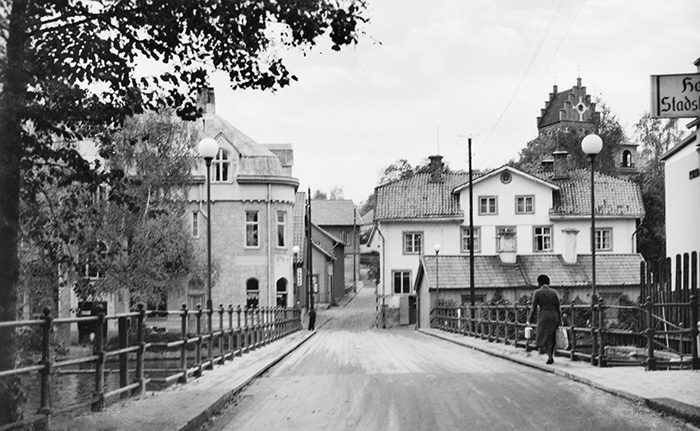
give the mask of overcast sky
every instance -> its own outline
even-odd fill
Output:
[[[592,97],[601,97],[632,137],[633,125],[650,107],[650,74],[694,73],[694,61],[700,57],[700,1],[696,0],[368,0],[370,20],[358,45],[337,53],[323,46],[306,54],[288,53],[288,66],[300,81],[274,93],[255,91],[231,91],[224,76],[215,77],[217,113],[259,143],[293,143],[295,154],[294,176],[300,179],[301,188],[329,192],[335,185],[344,189],[344,196],[359,205],[374,190],[382,168],[404,157],[414,166],[433,154],[441,154],[452,169],[467,169],[467,136],[472,135],[474,168],[497,168],[516,156],[526,143],[537,136],[536,119],[555,83],[561,92],[575,85],[579,75]]]

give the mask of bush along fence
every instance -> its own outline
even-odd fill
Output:
[[[142,394],[147,388],[158,389],[175,382],[186,383],[189,379],[246,353],[301,329],[301,309],[264,307],[250,309],[230,306],[226,309],[222,305],[216,310],[203,310],[200,305],[194,310],[188,310],[185,305],[177,311],[147,311],[141,303],[134,312],[112,315],[106,315],[100,307],[92,317],[53,318],[48,308],[39,319],[7,322],[0,322],[0,331],[13,331],[23,349],[16,369],[0,371],[0,384],[16,386],[14,425],[0,425],[0,431],[34,423],[40,418],[86,408],[96,411],[102,410],[108,402]],[[85,346],[77,356],[73,352],[76,348],[68,349],[56,334],[60,328],[69,330],[72,324],[91,325],[96,329],[90,346]],[[157,333],[146,326],[148,317],[180,316],[180,333]],[[109,320],[117,321],[118,335],[111,340],[106,340]],[[23,416],[24,405],[29,416],[35,411],[39,414],[25,420]],[[77,394],[65,395],[66,386],[72,387]],[[68,382],[59,380],[66,376],[75,377]]]
[[[640,291],[643,302],[637,303],[621,298],[617,305],[609,305],[602,302],[591,304],[568,304],[561,307],[564,327],[568,332],[570,344],[567,350],[557,350],[555,354],[575,360],[585,360],[596,366],[645,366],[647,370],[668,369],[700,369],[698,357],[699,332],[697,291],[698,285],[698,253],[694,252],[657,262],[642,262]],[[431,327],[438,329],[521,347],[529,350],[533,348],[533,341],[525,338],[526,319],[530,311],[530,305],[482,304],[476,306],[440,304],[431,310]]]

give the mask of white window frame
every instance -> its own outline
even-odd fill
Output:
[[[232,161],[230,152],[220,147],[219,150],[211,163],[211,183],[224,183],[232,181]]]
[[[478,253],[481,251],[480,242],[481,237],[480,230],[480,226],[474,226],[473,230],[474,232],[474,240],[472,240],[469,230],[469,226],[462,226],[460,232],[460,249],[462,253],[469,253],[469,246],[466,245],[466,241],[468,241],[474,245],[474,253]]]
[[[412,275],[410,270],[392,270],[392,291],[394,295],[403,295],[411,293],[411,277]],[[401,284],[399,287],[396,283],[396,276],[399,275]],[[397,286],[399,289],[397,293]]]
[[[594,242],[596,251],[613,251],[613,239],[612,230],[611,226],[606,228],[596,228],[595,233],[595,238]],[[608,244],[606,245],[606,239]]]
[[[277,211],[276,227],[277,227],[276,231],[277,235],[277,247],[282,248],[286,247],[287,242],[286,237],[287,228],[286,230],[287,216],[287,211]]]
[[[191,223],[192,231],[192,236],[195,238],[199,238],[200,234],[200,228],[199,211],[192,211],[192,225]]]
[[[535,199],[534,195],[520,195],[516,196],[515,209],[515,214],[534,214],[535,210]],[[522,211],[520,203],[522,199]],[[528,208],[528,199],[529,201],[529,211]]]
[[[260,212],[257,210],[245,210],[245,226],[244,239],[246,248],[260,248]],[[252,229],[255,234],[255,244],[252,244],[249,240],[249,231]],[[256,220],[249,220],[249,215],[254,215]]]
[[[419,231],[406,231],[402,233],[402,246],[403,254],[421,254],[423,247],[423,232]],[[416,237],[418,237],[420,241],[416,241]],[[412,239],[409,241],[409,237]]]
[[[496,252],[510,252],[512,251],[517,252],[517,226],[496,226]],[[504,238],[508,235],[512,235],[512,249],[504,248],[507,243]]]
[[[542,225],[540,226],[533,226],[533,252],[551,252],[553,249],[553,229],[552,225]],[[543,248],[538,248],[538,239],[542,239],[541,243],[543,244]],[[549,247],[545,247],[544,244],[548,238]],[[543,230],[541,231],[538,234],[538,230]],[[545,228],[548,232],[544,232]]]
[[[479,215],[498,215],[498,197],[492,195],[490,196],[479,196]],[[493,203],[493,205],[490,204]]]

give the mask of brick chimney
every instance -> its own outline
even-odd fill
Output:
[[[429,156],[430,164],[429,163],[430,182],[444,182],[443,171],[444,165],[443,167],[442,156],[438,155],[432,155],[434,156]]]
[[[197,108],[202,109],[203,114],[215,114],[215,93],[213,87],[200,88],[197,100]]]
[[[553,166],[554,174],[553,179],[568,179],[569,177],[567,170],[568,169],[567,162],[568,152],[564,150],[556,150],[552,153],[554,160]]]

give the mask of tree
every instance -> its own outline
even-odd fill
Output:
[[[92,185],[102,179],[75,152],[59,142],[72,142],[86,136],[108,135],[132,115],[174,106],[183,118],[196,118],[196,91],[208,84],[208,77],[214,68],[227,72],[233,88],[278,89],[296,79],[285,66],[279,54],[281,47],[311,48],[324,34],[329,37],[334,50],[356,42],[365,7],[362,0],[340,3],[330,0],[259,2],[225,2],[217,0],[179,0],[165,3],[129,0],[42,2],[9,0],[0,6],[5,12],[1,28],[3,58],[0,62],[0,242],[0,321],[15,319],[17,315],[18,251],[20,227],[20,183],[32,193],[34,163],[39,160],[49,165],[67,163],[77,167],[74,181]],[[0,369],[12,368],[14,348],[12,331],[0,331]],[[142,59],[160,62],[170,66],[156,77],[137,76],[136,65]]]
[[[569,169],[582,168],[590,168],[590,160],[581,149],[582,135],[575,131],[558,131],[552,135],[541,135],[527,143],[525,148],[520,151],[519,160],[508,163],[525,172],[535,172],[541,169],[541,162],[546,159],[551,159],[554,150],[563,150],[568,152],[567,163]],[[616,174],[615,160],[621,144],[626,143],[626,137],[623,129],[616,117],[611,113],[609,108],[599,101],[597,106],[603,106],[600,114],[594,123],[594,132],[602,138],[604,144],[601,152],[596,158],[596,171],[612,175]]]
[[[641,146],[640,159],[640,172],[634,180],[640,184],[646,215],[638,231],[638,251],[648,260],[655,260],[665,257],[665,183],[664,164],[661,158],[663,154],[683,139],[683,134],[679,127],[676,119],[666,120],[651,117],[650,113],[645,113],[635,125],[635,135]]]

